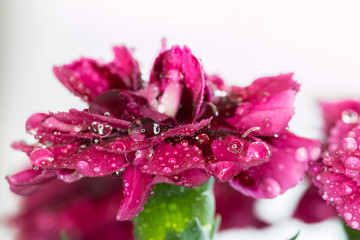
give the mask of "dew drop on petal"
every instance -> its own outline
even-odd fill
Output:
[[[93,122],[92,122],[90,127],[89,128],[92,133],[93,134],[97,136],[104,137],[106,137],[110,135],[113,129],[112,126],[109,125],[104,123],[100,123],[95,121]]]
[[[197,140],[200,144],[204,145],[208,145],[210,143],[210,139],[208,135],[204,133],[200,133],[202,134],[198,134],[195,138],[195,140]]]
[[[359,223],[356,221],[352,221],[350,225],[352,228],[357,229],[359,227]]]
[[[173,165],[177,163],[176,162],[175,158],[169,158],[168,162]]]
[[[140,118],[133,121],[130,125],[128,129],[128,133],[131,138],[135,141],[142,141],[148,138],[152,138],[160,133],[160,128],[159,124],[154,121],[154,120],[150,118],[144,117],[145,118]]]
[[[341,141],[341,145],[344,150],[347,151],[353,152],[354,151],[357,149],[357,143],[355,139],[348,137],[346,138],[345,138]]]
[[[95,167],[93,170],[94,172],[99,173],[101,171],[100,167]]]
[[[77,171],[82,174],[87,173],[89,170],[89,164],[85,161],[80,161],[76,163],[76,171]]]
[[[181,145],[185,147],[188,146],[188,141],[184,140],[182,140],[181,143]]]
[[[352,218],[352,214],[349,212],[345,212],[344,215],[344,219],[346,220],[350,220]]]
[[[281,188],[277,180],[276,180],[272,178],[265,178],[262,183],[261,187],[263,190],[265,196],[269,198],[272,198],[280,194],[281,190]]]
[[[115,141],[112,147],[113,150],[116,151],[121,151],[121,152],[126,150],[126,147],[124,143],[120,141]]]
[[[197,163],[201,160],[197,157],[193,157],[192,160],[194,163]]]
[[[343,111],[341,115],[341,118],[343,122],[348,124],[355,123],[358,121],[358,113],[355,111],[351,109],[349,109],[344,111]]]
[[[243,148],[244,147],[242,142],[238,139],[233,139],[228,142],[227,150],[232,153],[238,153],[242,152]]]
[[[300,162],[304,162],[308,160],[308,153],[306,149],[307,148],[301,147],[297,149],[295,154],[296,160],[298,160]]]
[[[164,167],[163,169],[163,173],[168,174],[172,172],[172,170],[168,167]]]
[[[346,168],[352,169],[355,170],[360,170],[360,160],[358,158],[354,157],[349,157],[345,159],[345,164]]]
[[[54,160],[54,156],[52,152],[49,150],[45,148],[40,148],[33,150],[30,155],[30,160],[34,166],[47,166],[51,164]]]
[[[247,150],[247,153],[250,158],[257,159],[264,159],[269,157],[270,155],[270,151],[269,147],[266,143],[262,142],[254,142],[250,144]]]

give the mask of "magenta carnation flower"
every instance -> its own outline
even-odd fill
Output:
[[[83,239],[90,240],[118,240],[120,235],[122,240],[133,240],[132,229],[132,223],[128,221],[118,222],[115,219],[117,209],[122,197],[122,186],[118,184],[118,179],[107,177],[99,179],[93,179],[89,178],[80,180],[73,184],[67,184],[58,180],[53,181],[44,187],[43,191],[23,198],[20,207],[19,215],[12,217],[9,221],[10,225],[17,228],[18,231],[15,239],[22,240],[60,240],[60,233],[63,232],[72,240],[79,240]]]
[[[321,105],[325,122],[325,129],[327,136],[327,140],[324,145],[325,150],[320,160],[316,162],[311,162],[310,172],[313,177],[314,184],[319,188],[319,192],[323,199],[336,208],[337,211],[350,227],[360,230],[360,213],[359,192],[360,180],[359,176],[360,164],[360,152],[359,148],[360,140],[360,123],[358,118],[360,111],[360,102],[348,100],[336,103],[322,103]]]
[[[21,142],[14,143],[13,148],[23,150],[29,157],[34,168],[17,174],[7,178],[13,191],[27,196],[43,184],[57,178],[66,182],[72,182],[84,177],[100,177],[111,175],[123,178],[123,195],[117,217],[118,220],[130,220],[140,212],[151,193],[153,184],[163,182],[188,187],[198,186],[208,180],[211,175],[221,182],[229,182],[233,188],[248,196],[255,198],[273,198],[297,184],[306,170],[310,159],[317,160],[320,150],[318,141],[298,137],[287,130],[287,126],[294,113],[293,101],[300,85],[288,74],[257,79],[248,87],[226,86],[219,77],[206,75],[197,58],[192,55],[189,48],[176,46],[169,50],[163,49],[155,61],[149,81],[146,85],[141,79],[138,64],[127,47],[114,47],[115,59],[108,63],[99,62],[91,59],[83,58],[70,64],[54,68],[54,72],[58,79],[73,93],[89,103],[89,107],[82,111],[71,109],[67,112],[36,114],[30,117],[26,124],[27,133],[33,134],[38,141],[34,146]]]

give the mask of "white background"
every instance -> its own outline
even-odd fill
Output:
[[[19,139],[30,139],[25,135],[24,126],[27,117],[36,112],[66,110],[73,107],[84,108],[84,104],[70,94],[55,78],[51,72],[52,65],[66,63],[83,55],[88,57],[112,59],[111,46],[118,44],[124,44],[135,49],[135,56],[140,61],[144,79],[147,79],[154,59],[159,51],[162,37],[167,37],[169,45],[185,43],[202,62],[207,72],[220,74],[226,82],[238,85],[246,85],[259,76],[293,72],[302,86],[296,100],[296,115],[289,127],[298,134],[309,137],[320,137],[321,121],[317,106],[318,99],[336,99],[350,97],[359,98],[360,86],[359,72],[360,56],[360,1],[270,1],[266,0],[238,1],[191,1],[116,1],[64,0],[60,1],[38,0],[0,0],[0,144],[0,178],[16,172],[29,162],[22,153],[11,150],[9,146],[12,141]],[[277,222],[276,226],[259,232],[253,230],[237,232],[233,231],[219,235],[218,239],[287,239],[300,230],[299,240],[318,239],[336,240],[344,239],[337,220],[318,225],[306,226],[296,221],[288,221],[287,218],[296,204],[296,197],[304,190],[305,184],[295,189],[275,200],[261,202],[257,209],[262,218],[272,222]],[[6,180],[0,180],[0,214],[1,218],[16,211],[18,197],[9,192]],[[0,226],[1,239],[13,239],[11,230]]]

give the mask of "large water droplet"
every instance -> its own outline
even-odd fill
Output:
[[[347,151],[353,152],[354,151],[357,149],[357,143],[354,138],[346,137],[348,138],[344,138],[341,142],[341,145],[344,150]]]
[[[210,139],[208,135],[204,133],[200,133],[202,134],[198,134],[195,138],[195,140],[197,140],[200,144],[204,145],[208,145],[210,143]]]
[[[354,157],[349,157],[345,159],[345,166],[350,169],[355,170],[360,170],[360,160],[358,158]]]
[[[355,123],[358,121],[358,113],[355,111],[351,109],[349,109],[344,111],[343,111],[341,115],[342,120],[343,122],[348,124]]]
[[[102,137],[106,137],[110,135],[113,129],[112,126],[111,126],[107,124],[101,123],[94,121],[96,122],[92,122],[91,126],[89,128],[92,133],[97,136]]]
[[[243,148],[244,147],[242,142],[238,139],[233,139],[229,141],[228,144],[227,148],[229,152],[234,153],[238,153],[242,152]]]
[[[54,157],[53,153],[49,150],[45,148],[39,148],[34,150],[33,150],[30,155],[30,160],[34,166],[48,166],[54,161]]]
[[[121,152],[126,150],[126,148],[125,144],[121,141],[115,141],[112,147],[113,150],[116,151],[121,151]]]
[[[261,187],[263,190],[265,196],[269,198],[271,198],[275,197],[280,194],[281,190],[280,183],[279,185],[278,181],[272,178],[265,178],[261,186]]]
[[[349,212],[345,212],[344,215],[344,219],[346,220],[350,220],[352,218],[352,214]]]
[[[80,173],[83,174],[88,172],[89,170],[89,164],[85,161],[81,161],[77,162],[76,166],[76,170]]]
[[[308,158],[308,153],[305,147],[301,147],[297,149],[295,153],[295,156],[296,160],[300,161],[298,162],[303,162],[307,161],[309,157]]]
[[[151,148],[148,148],[144,149],[138,150],[135,152],[135,156],[133,160],[133,164],[136,165],[145,164],[152,160],[154,157],[154,150]]]
[[[153,119],[145,117],[146,118],[140,118],[133,121],[130,125],[128,131],[129,136],[134,140],[137,141],[141,141],[145,139],[153,137],[158,134],[160,133],[160,128],[159,124],[154,121]]]
[[[264,159],[269,157],[270,155],[270,149],[268,145],[263,142],[254,142],[250,144],[247,150],[247,153],[250,158],[255,159]]]
[[[163,169],[163,173],[168,174],[172,172],[171,168],[167,167],[164,167]]]
[[[352,228],[357,229],[359,227],[359,223],[356,221],[352,221],[350,225],[351,225]]]

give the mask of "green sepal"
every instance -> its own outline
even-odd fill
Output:
[[[295,236],[288,240],[296,240],[298,237],[300,233],[300,230]]]
[[[212,238],[218,227],[219,223],[219,218],[214,219],[215,207],[215,203],[213,191],[213,186],[214,180],[212,179],[197,187],[188,188],[162,183],[154,186],[154,195],[148,199],[148,203],[144,206],[144,210],[133,220],[134,226],[134,235],[137,240],[160,240],[167,239],[182,240],[186,235],[186,240],[198,239],[201,240],[207,240]]]

